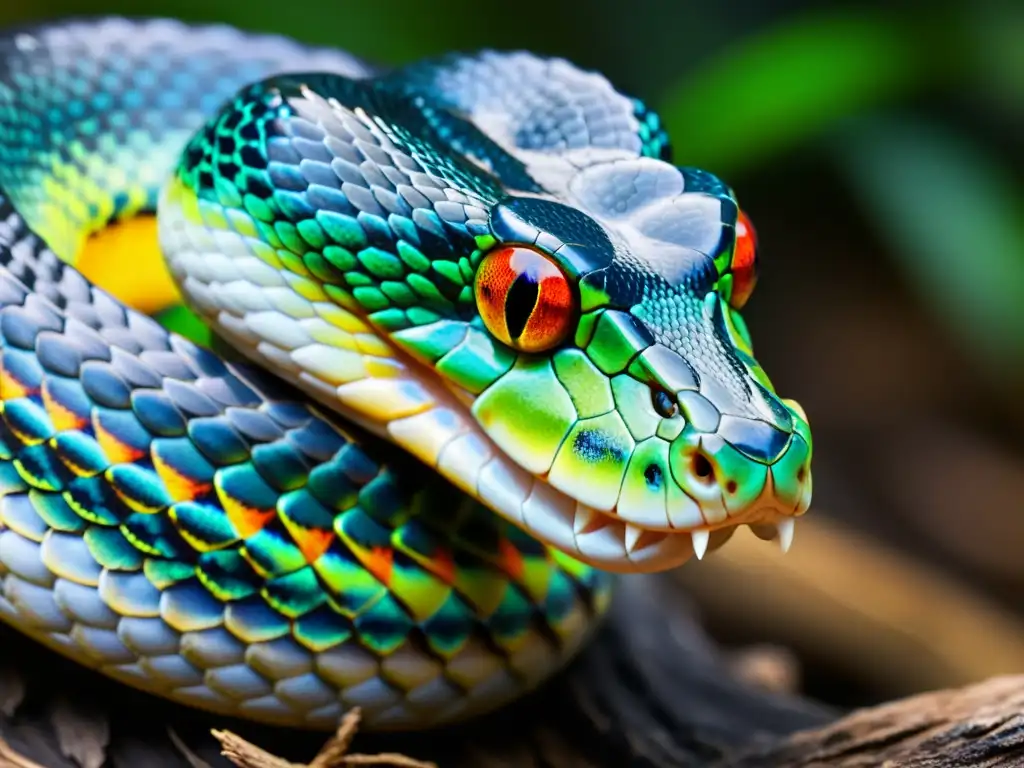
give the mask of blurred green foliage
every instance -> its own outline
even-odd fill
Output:
[[[901,21],[884,12],[852,13],[812,13],[786,20],[727,46],[696,70],[685,74],[661,101],[660,109],[670,134],[687,150],[687,161],[725,173],[767,160],[830,128],[839,118],[856,114],[907,91],[921,79],[922,57],[907,41]]]
[[[1013,382],[1004,378],[1006,361],[1024,361],[1024,210],[1018,181],[993,156],[964,136],[937,124],[909,118],[899,120],[879,118],[851,123],[837,139],[835,153],[861,204],[887,240],[900,263],[936,315],[957,339],[974,349],[994,384],[1002,386]]]
[[[448,50],[518,47],[568,57],[582,66],[602,69],[616,84],[652,102],[662,112],[677,149],[677,162],[705,167],[731,179],[785,163],[795,151],[819,151],[848,186],[864,217],[923,306],[953,329],[953,336],[994,380],[1024,385],[1024,234],[1019,160],[1024,146],[1024,4],[1016,0],[951,0],[937,3],[879,2],[857,5],[790,0],[779,2],[672,2],[668,0],[594,0],[585,7],[574,0],[521,0],[512,4],[464,1],[382,0],[373,3],[309,0],[56,0],[7,0],[0,9],[0,24],[67,15],[106,13],[169,15],[196,21],[220,21],[345,48],[378,64],[395,64]]]

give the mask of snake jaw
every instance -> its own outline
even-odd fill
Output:
[[[810,505],[812,490],[809,436],[804,410],[791,401],[784,401],[796,417],[794,436],[770,465],[761,465],[742,456],[723,441],[709,441],[707,435],[695,439],[697,446],[717,443],[719,455],[741,460],[741,467],[747,470],[754,468],[755,485],[741,504],[731,503],[729,496],[737,496],[736,489],[730,492],[729,480],[706,488],[704,494],[695,493],[685,479],[678,488],[668,490],[681,496],[688,511],[684,517],[672,516],[668,527],[657,523],[651,507],[629,509],[620,503],[610,511],[602,513],[592,509],[576,519],[577,532],[592,529],[599,515],[612,516],[624,522],[627,555],[631,555],[633,548],[657,535],[672,539],[689,537],[692,554],[701,559],[710,551],[722,546],[740,525],[747,525],[761,538],[777,541],[783,552],[788,551],[794,538],[795,518],[804,514]],[[722,473],[724,462],[712,453],[709,461],[716,473]],[[687,445],[681,437],[676,444]]]
[[[763,484],[753,501],[740,508],[729,510],[725,501],[700,504],[680,489],[672,490],[687,511],[685,517],[674,518],[682,525],[652,525],[652,510],[649,506],[626,517],[621,502],[600,510],[577,501],[574,507],[549,486],[535,485],[524,511],[523,521],[531,531],[582,560],[603,569],[616,572],[661,570],[675,566],[694,556],[700,559],[726,542],[740,525],[747,525],[762,538],[777,540],[781,549],[786,552],[792,544],[796,518],[807,511],[811,496],[810,455],[799,449],[784,452],[765,474]],[[801,478],[793,495],[786,496],[779,492],[775,478],[787,456],[800,460]],[[568,535],[566,524],[571,515],[572,537]]]

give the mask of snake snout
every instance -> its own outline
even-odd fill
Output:
[[[685,432],[674,441],[670,453],[671,475],[678,487],[693,503],[690,516],[669,516],[674,528],[693,532],[695,542],[702,545],[710,531],[730,530],[741,524],[756,526],[760,536],[771,531],[773,538],[777,528],[781,543],[786,546],[792,535],[792,518],[803,514],[809,506],[811,497],[811,446],[805,417],[799,407],[786,401],[785,406],[792,418],[784,423],[771,424],[751,418],[723,416],[716,432],[701,433]]]
[[[768,422],[758,419],[726,415],[721,418],[718,432],[724,440],[749,459],[763,464],[772,464],[780,458],[788,445],[791,432]]]

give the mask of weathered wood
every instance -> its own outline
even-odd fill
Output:
[[[1024,766],[1024,676],[1003,676],[968,687],[930,693],[855,712],[823,728],[795,734],[773,745],[717,762],[716,768],[809,768],[814,767],[851,768],[919,766],[930,768]]]

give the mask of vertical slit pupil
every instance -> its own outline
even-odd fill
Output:
[[[539,295],[539,285],[533,276],[525,272],[517,277],[509,289],[505,303],[505,313],[506,325],[510,338],[514,340],[521,336],[536,306]]]

